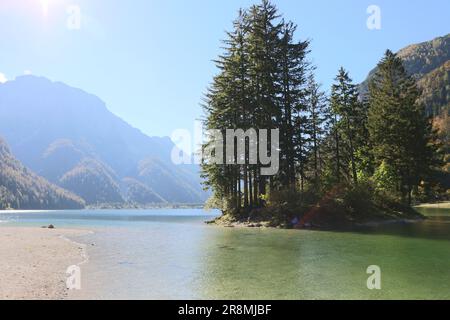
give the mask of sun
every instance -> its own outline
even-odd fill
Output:
[[[48,15],[50,0],[40,0],[42,8],[43,15],[46,16]]]

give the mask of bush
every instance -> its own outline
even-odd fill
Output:
[[[300,215],[304,212],[311,206],[316,204],[320,197],[314,190],[302,191],[294,189],[290,188],[292,189],[287,189],[274,191],[270,192],[266,197],[266,201],[267,207],[277,209],[283,211],[285,215],[291,217],[291,216]]]
[[[344,210],[346,211],[348,215],[355,219],[358,219],[367,216],[372,215],[376,210],[374,203],[374,193],[373,186],[369,183],[361,183],[355,186],[351,186],[345,189],[342,196]]]
[[[229,198],[224,198],[220,197],[215,194],[208,199],[205,203],[204,209],[207,210],[218,209],[226,213],[235,214],[234,204],[233,199]]]
[[[394,171],[387,163],[383,161],[379,167],[376,170],[374,174],[373,179],[375,191],[385,193],[383,192],[390,193],[394,193],[396,188],[396,183],[397,179]]]

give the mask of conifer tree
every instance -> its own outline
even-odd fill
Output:
[[[306,60],[309,43],[308,41],[300,42],[293,42],[294,34],[297,28],[295,25],[289,22],[284,24],[282,33],[280,51],[280,88],[281,90],[280,101],[282,115],[280,125],[282,141],[280,142],[281,156],[283,167],[281,184],[285,187],[295,188],[296,182],[296,169],[298,165],[303,166],[305,160],[302,152],[298,152],[296,145],[304,134],[302,129],[306,126],[305,122],[301,121],[304,117],[304,113],[307,111],[305,101],[307,93],[307,72],[309,68],[309,64]]]
[[[341,68],[335,80],[336,82],[332,87],[331,102],[331,106],[334,117],[334,125],[336,148],[336,177],[338,181],[342,173],[346,176],[347,180],[352,180],[354,184],[358,183],[356,156],[357,145],[356,145],[358,129],[363,124],[360,122],[361,118],[362,106],[358,99],[358,93],[357,86],[352,83],[352,79],[349,77],[348,72]]]
[[[314,184],[318,184],[321,173],[322,161],[320,154],[320,149],[322,141],[325,137],[330,119],[330,114],[328,104],[328,100],[325,94],[321,89],[321,86],[316,82],[312,73],[308,76],[308,85],[306,101],[308,119],[307,123],[308,127],[307,131],[309,132],[311,145],[310,150],[310,155],[312,166],[312,171]]]
[[[261,166],[248,164],[248,152],[245,156],[245,165],[212,164],[207,161],[203,164],[203,175],[206,187],[215,190],[216,198],[225,199],[235,212],[245,211],[262,205],[261,197],[270,189],[296,188],[296,170],[304,165],[306,154],[304,149],[296,146],[305,136],[303,129],[296,126],[306,126],[305,122],[298,119],[306,119],[304,100],[306,89],[306,72],[308,64],[305,59],[309,42],[294,42],[295,26],[289,22],[284,22],[280,17],[275,6],[267,0],[263,0],[259,5],[254,5],[248,11],[241,10],[233,25],[233,30],[227,34],[227,38],[224,42],[224,53],[215,61],[220,72],[214,79],[206,95],[204,105],[206,129],[217,129],[225,133],[225,129],[260,130],[280,129],[281,167],[278,175],[267,178],[260,174]],[[270,138],[267,147],[270,151]]]
[[[431,146],[432,132],[430,124],[425,115],[425,108],[417,102],[419,95],[415,80],[407,75],[401,59],[388,50],[378,66],[378,70],[370,84],[369,99],[370,107],[369,112],[368,125],[376,166],[386,165],[395,173],[396,189],[405,203],[411,204],[413,188],[418,185],[432,166],[433,160],[433,150]]]

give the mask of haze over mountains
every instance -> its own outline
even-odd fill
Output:
[[[79,197],[50,183],[43,178],[38,176],[26,168],[13,156],[4,140],[0,138],[0,209],[14,208],[27,209],[82,209],[85,205],[85,201]]]
[[[177,166],[172,163],[170,156],[174,145],[169,138],[148,137],[144,134],[110,112],[102,101],[95,96],[58,82],[53,82],[45,78],[32,76],[22,76],[13,81],[0,85],[0,135],[6,140],[15,156],[26,166],[49,181],[70,191],[83,198],[87,204],[120,203],[127,201],[141,204],[160,203],[202,203],[206,198],[206,194],[202,189],[196,166]],[[156,119],[148,119],[150,123]]]

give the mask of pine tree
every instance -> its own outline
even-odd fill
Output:
[[[313,180],[315,185],[319,184],[319,179],[321,175],[322,160],[320,154],[320,149],[322,141],[325,137],[330,119],[330,114],[328,104],[328,100],[325,94],[321,89],[321,86],[316,82],[312,73],[308,76],[308,85],[306,101],[308,119],[307,123],[308,127],[307,131],[309,132],[311,145],[310,151],[310,155],[312,166]]]
[[[415,80],[407,74],[400,58],[388,50],[378,66],[378,70],[370,84],[369,100],[370,106],[368,124],[376,166],[386,165],[395,173],[396,185],[396,190],[401,196],[405,203],[411,204],[413,187],[418,186],[432,165],[434,152],[431,146],[432,131],[430,124],[425,115],[425,108],[417,102],[420,94],[417,88]]]
[[[279,128],[277,125],[281,122],[282,114],[278,101],[279,83],[279,67],[278,56],[280,49],[280,36],[283,26],[276,7],[267,0],[263,0],[261,4],[252,6],[249,11],[248,16],[250,28],[248,39],[249,59],[250,61],[249,70],[253,95],[254,128],[269,130]],[[267,177],[259,175],[259,165],[254,169],[254,177],[256,178],[254,182],[254,202],[260,205],[259,195],[265,195],[267,191]],[[271,176],[269,188],[272,186],[273,180]],[[270,151],[270,141],[267,146]]]
[[[251,126],[250,119],[251,110],[248,110],[249,105],[248,78],[247,73],[246,34],[248,30],[246,23],[246,16],[244,11],[240,10],[238,18],[234,22],[234,31],[227,33],[227,38],[224,42],[226,52],[215,61],[220,73],[214,79],[205,99],[204,110],[207,117],[204,122],[206,130],[221,130],[223,138],[227,129],[247,128]],[[241,173],[244,172],[245,181],[247,181],[247,165],[239,166],[223,164],[216,164],[206,161],[203,165],[203,176],[205,180],[205,185],[215,191],[215,197],[219,199],[226,199],[229,203],[227,205],[239,211],[242,205],[241,186]],[[247,182],[244,186],[244,207],[249,206]],[[224,150],[224,160],[226,155]],[[204,148],[209,147],[205,144]]]
[[[283,31],[281,40],[280,63],[280,86],[281,90],[280,101],[282,115],[280,126],[281,135],[282,139],[280,144],[282,165],[283,170],[281,173],[281,186],[295,189],[296,179],[297,164],[304,165],[303,153],[299,153],[295,146],[303,134],[303,128],[305,124],[302,120],[306,111],[305,101],[307,93],[307,79],[306,75],[309,68],[309,64],[306,60],[309,43],[308,41],[294,43],[293,38],[297,27],[291,23],[286,23],[283,27]]]
[[[358,92],[357,85],[352,84],[352,79],[349,77],[348,72],[341,68],[338,75],[335,79],[336,83],[332,86],[331,103],[332,111],[334,115],[334,125],[336,149],[336,178],[339,182],[342,172],[348,180],[352,180],[355,185],[358,183],[358,172],[356,156],[357,147],[356,143],[359,129],[363,124],[361,122],[362,105],[358,100]]]
[[[304,149],[299,156],[299,148],[295,145],[304,138],[303,130],[305,114],[304,98],[306,94],[306,72],[308,65],[305,59],[309,42],[294,42],[295,27],[291,22],[286,23],[280,17],[275,6],[264,0],[259,5],[255,5],[246,11],[241,10],[233,25],[233,30],[227,34],[227,38],[224,42],[224,53],[215,61],[220,72],[214,79],[205,98],[204,109],[206,117],[204,122],[206,129],[217,129],[225,133],[225,129],[262,130],[280,129],[281,136],[281,167],[278,175],[268,178],[260,174],[261,165],[249,165],[248,152],[245,156],[245,164],[238,166],[234,165],[212,164],[207,161],[203,164],[203,175],[206,187],[214,190],[216,198],[227,199],[227,207],[232,207],[234,212],[246,212],[252,208],[263,205],[261,198],[271,189],[295,188],[296,180],[296,170],[304,165]],[[267,146],[270,151],[270,138]]]

